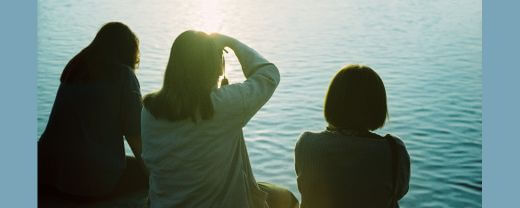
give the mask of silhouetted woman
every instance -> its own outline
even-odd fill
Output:
[[[129,189],[129,182],[124,180],[130,175],[137,176],[137,171],[144,175],[139,164],[141,151],[140,130],[140,115],[142,107],[139,83],[135,76],[134,71],[139,61],[138,39],[126,25],[116,22],[112,22],[104,25],[90,44],[69,61],[62,73],[60,80],[61,81],[47,126],[38,143],[39,177],[39,185],[51,187],[70,196],[89,197],[100,197],[110,195],[118,190]],[[124,148],[125,137],[137,159],[126,160]],[[147,178],[138,179],[133,177],[133,185],[146,184]]]
[[[173,44],[164,76],[164,83],[160,90],[145,96],[142,116],[143,159],[150,172],[150,189],[149,194],[151,207],[179,207],[188,208],[211,207],[234,208],[250,208],[267,207],[266,200],[270,207],[297,207],[298,203],[294,196],[287,190],[268,183],[257,184],[253,175],[244,140],[242,129],[260,108],[269,100],[280,80],[280,76],[277,67],[265,59],[254,50],[237,40],[227,36],[216,34],[210,36],[202,32],[186,31],[179,35]],[[222,52],[224,47],[230,47],[237,56],[247,80],[242,83],[218,86],[219,76],[223,75],[224,66]]]
[[[295,153],[295,167],[297,175],[298,187],[302,197],[301,207],[308,208],[353,207],[398,207],[397,201],[407,194],[410,174],[410,159],[404,144],[401,140],[391,135],[381,136],[371,131],[383,127],[388,114],[385,88],[382,81],[375,71],[366,66],[358,65],[349,65],[338,72],[332,81],[326,96],[324,113],[328,126],[326,130],[318,133],[306,132],[302,134],[296,146]]]

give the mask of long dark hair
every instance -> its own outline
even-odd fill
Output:
[[[109,22],[100,29],[92,42],[69,61],[61,75],[60,81],[63,83],[68,83],[87,82],[108,77],[114,73],[110,70],[110,66],[114,64],[119,65],[124,65],[134,70],[139,62],[139,41],[135,34],[131,31],[129,27],[119,22]]]
[[[151,113],[155,117],[159,119],[166,119],[170,121],[176,121],[190,118],[194,121],[210,119],[214,115],[214,110],[210,95],[212,89],[217,86],[219,76],[222,75],[222,51],[217,48],[212,38],[207,34],[203,32],[189,30],[180,34],[174,41],[165,73],[163,86],[159,91],[146,95],[143,101],[145,106]]]

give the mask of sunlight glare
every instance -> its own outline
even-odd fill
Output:
[[[200,17],[200,20],[199,24],[201,25],[197,25],[199,29],[205,32],[211,33],[212,32],[220,32],[222,28],[223,24],[223,19],[222,2],[219,0],[201,0],[203,1],[199,1],[200,8],[198,11],[200,12],[198,16]]]

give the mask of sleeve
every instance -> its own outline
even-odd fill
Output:
[[[297,176],[301,175],[301,174],[303,170],[303,155],[304,157],[303,148],[303,134],[297,142],[295,148],[295,171]]]
[[[410,165],[411,167],[410,157],[404,143],[401,139],[397,138],[396,137],[396,141],[400,154],[400,163],[399,165],[400,169],[399,171],[400,173],[398,177],[398,183],[400,184],[398,192],[398,199],[401,199],[408,192],[409,188],[409,183],[411,174]]]
[[[275,65],[264,58],[253,49],[241,43],[238,43],[234,48],[235,53],[237,56],[242,67],[243,73],[247,79],[243,83],[235,84],[235,86],[238,89],[242,103],[243,111],[242,125],[245,126],[247,123],[266,102],[270,99],[274,92],[280,81],[280,75],[278,69]]]
[[[124,73],[128,76],[124,76],[123,83],[122,97],[121,102],[122,122],[123,134],[126,136],[140,136],[140,125],[142,104],[142,100],[141,96],[139,83],[134,73],[129,69],[127,69],[128,73]]]
[[[296,144],[294,152],[295,152],[295,160],[294,162],[295,166],[295,170],[297,178],[297,186],[300,193],[304,193],[303,187],[302,176],[301,177],[303,170],[303,159],[304,155],[303,150],[303,134],[298,140]]]

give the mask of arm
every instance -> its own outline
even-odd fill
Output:
[[[141,141],[141,137],[139,136],[125,136],[126,140],[128,143],[138,163],[147,176],[149,175],[149,173],[147,169],[141,156],[142,150]]]
[[[299,176],[302,172],[303,166],[302,162],[303,152],[303,142],[301,138],[301,136],[299,140],[298,138],[297,144],[296,142],[294,153],[295,151],[295,171],[297,176]]]
[[[243,107],[242,110],[243,121],[242,125],[245,125],[252,117],[270,98],[274,92],[280,81],[280,75],[276,66],[261,56],[258,52],[241,42],[228,36],[218,34],[214,34],[217,46],[221,48],[228,47],[234,51],[242,67],[243,73],[247,79],[245,82],[226,86],[233,88],[233,91],[237,91],[240,95]]]
[[[305,155],[304,150],[304,137],[305,133],[303,133],[298,140],[295,146],[295,151],[294,149],[295,157],[295,161],[294,162],[295,166],[295,170],[297,178],[297,185],[298,189],[302,195],[306,192],[303,188],[303,180],[302,175],[304,167],[304,159]]]
[[[129,70],[127,70],[126,84],[125,82],[124,87],[121,103],[122,117],[122,121],[123,133],[137,161],[144,171],[148,176],[148,172],[141,157],[142,150],[141,143],[141,130],[140,132],[141,124],[140,126],[142,104],[141,100],[140,87],[137,79],[134,73]]]
[[[239,61],[242,67],[243,72],[246,78],[250,78],[257,70],[264,69],[269,70],[270,67],[273,72],[275,71],[278,72],[277,68],[272,63],[267,60],[256,51],[245,44],[233,38],[228,36],[224,36],[225,40],[225,45],[233,50]],[[273,77],[278,83],[279,81],[279,76],[277,77]]]
[[[410,165],[411,167],[410,157],[405,145],[403,141],[400,139],[396,137],[397,144],[399,152],[400,162],[399,167],[400,167],[399,171],[400,173],[398,176],[398,183],[402,185],[399,186],[398,194],[397,198],[398,200],[405,196],[409,189],[409,183],[411,174]]]

